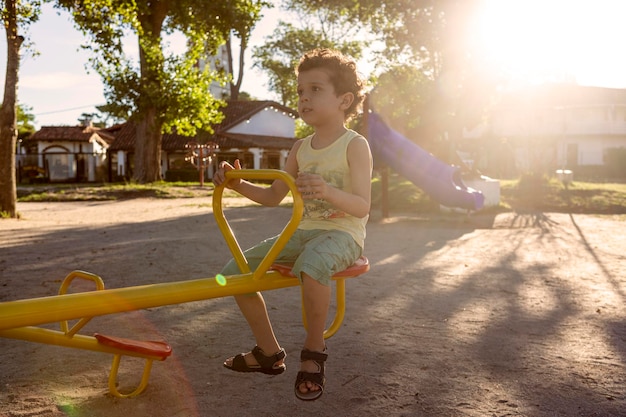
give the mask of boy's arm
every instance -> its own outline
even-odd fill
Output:
[[[230,179],[224,186],[238,192],[249,199],[265,206],[277,206],[284,198],[289,191],[289,187],[281,180],[276,180],[268,187],[260,186],[241,179]],[[225,173],[233,169],[241,169],[241,165],[239,160],[235,160],[234,167],[225,161],[222,161],[213,177],[213,182],[215,186],[219,186],[226,181]],[[299,141],[295,143],[286,161],[285,171],[295,177],[297,170],[297,163],[294,156],[299,145]]]

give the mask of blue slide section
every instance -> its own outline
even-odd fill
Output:
[[[460,176],[460,168],[449,165],[441,161],[396,131],[388,127],[377,113],[371,112],[368,116],[368,138],[374,158],[382,162],[413,183],[440,204],[450,207],[455,207],[472,210],[480,210],[484,205],[484,195],[479,191],[465,186]]]

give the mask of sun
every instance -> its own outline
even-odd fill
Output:
[[[626,26],[621,21],[626,12],[626,0],[484,0],[476,16],[474,33],[476,52],[482,60],[506,73],[514,81],[536,82],[547,81],[567,82],[621,88],[626,88],[626,59],[621,52],[621,43],[626,37]]]

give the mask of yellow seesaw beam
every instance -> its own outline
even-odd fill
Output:
[[[30,326],[18,328],[0,331],[0,335],[3,337],[39,343],[99,352],[143,358],[155,360],[163,360],[163,355],[152,355],[125,349],[120,349],[108,346],[99,342],[95,337],[78,334],[70,336],[60,331]]]
[[[227,178],[264,179],[280,179],[287,183],[292,193],[294,202],[291,218],[270,250],[257,269],[251,272],[247,261],[223,213],[222,204],[223,186],[215,188],[213,198],[213,208],[216,221],[242,274],[225,277],[227,284],[218,283],[215,277],[184,281],[154,284],[73,294],[69,294],[13,301],[0,303],[0,337],[11,337],[5,330],[85,318],[176,304],[237,295],[296,286],[300,284],[299,280],[269,269],[288,240],[297,228],[302,216],[303,208],[303,201],[295,185],[294,179],[287,172],[276,170],[232,170],[227,173]],[[335,319],[324,336],[331,337],[341,325],[345,310],[345,283],[343,278],[350,277],[345,275],[336,280],[337,289],[336,294],[337,303]],[[94,275],[76,270],[73,274],[83,277]],[[356,275],[369,269],[369,265],[365,266]]]
[[[292,177],[284,171],[272,170],[234,170],[227,173],[229,178],[266,179],[281,179],[288,184],[294,196],[294,208],[290,219],[276,242],[256,272],[251,272],[246,259],[224,215],[221,202],[224,186],[215,188],[213,198],[213,206],[215,218],[238,265],[245,274],[226,276],[226,285],[220,285],[215,278],[207,278],[177,282],[172,282],[73,294],[69,294],[13,301],[0,303],[0,330],[92,317],[155,307],[276,289],[300,285],[297,279],[286,277],[275,271],[267,271],[297,227],[302,216],[303,204]]]
[[[13,301],[0,303],[0,330],[91,317],[208,299],[282,288],[299,285],[298,279],[282,277],[278,272],[269,272],[260,280],[253,280],[251,273],[227,277],[227,284],[223,286],[219,285],[214,278],[208,278],[178,282],[174,282],[105,290],[93,292],[61,295]]]

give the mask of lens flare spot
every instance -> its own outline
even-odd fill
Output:
[[[221,286],[225,286],[227,282],[226,278],[225,276],[221,274],[217,274],[215,278],[216,282]]]

